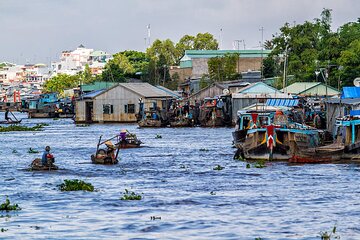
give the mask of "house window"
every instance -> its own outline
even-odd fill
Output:
[[[135,113],[135,104],[126,104],[128,105],[124,105],[124,107],[125,113],[129,113],[130,114]]]
[[[103,113],[106,114],[113,114],[113,105],[109,104],[104,104],[103,107]]]

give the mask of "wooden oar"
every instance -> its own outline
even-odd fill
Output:
[[[11,111],[9,111],[15,119],[17,121],[19,121]]]

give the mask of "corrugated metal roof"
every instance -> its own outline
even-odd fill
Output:
[[[351,98],[360,98],[360,87],[343,87],[341,97],[342,99]]]
[[[163,97],[167,98],[171,98],[174,96],[165,91],[158,88],[148,83],[119,83],[119,86],[122,86],[144,97],[149,98],[159,98]],[[170,90],[168,89],[168,91],[172,91]]]
[[[95,90],[90,92],[83,95],[82,94],[82,99],[91,99],[105,92],[108,89],[101,89],[99,90]]]
[[[333,104],[338,104],[342,103],[340,104],[355,105],[359,105],[360,103],[360,98],[347,98],[343,99],[337,98],[331,98],[327,100],[326,99],[326,103]]]
[[[154,87],[161,89],[159,90],[165,91],[165,92],[170,94],[171,95],[176,98],[181,98],[181,95],[173,91],[162,86],[156,86]]]
[[[319,82],[297,82],[288,86],[281,90],[284,92],[295,94],[300,94],[305,91],[318,85],[322,83]]]
[[[299,102],[299,100],[297,99],[267,99],[266,105],[271,106],[281,106],[290,107],[297,106]]]
[[[281,93],[280,91],[275,88],[272,87],[262,82],[257,82],[246,86],[247,87],[242,88],[238,93]]]
[[[226,55],[224,54],[232,53],[236,53],[236,54],[240,53],[240,58],[259,57],[263,56],[265,58],[269,53],[270,55],[271,50],[267,50],[263,49],[265,50],[186,50],[185,53],[184,57],[182,59],[188,60],[190,57],[190,59],[197,58],[205,58],[220,57]]]

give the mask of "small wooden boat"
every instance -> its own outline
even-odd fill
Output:
[[[21,123],[22,120],[18,120],[14,121],[0,121],[0,124],[17,124]]]
[[[34,159],[30,165],[30,169],[28,170],[35,171],[49,171],[58,170],[58,166],[57,166],[52,162],[50,161],[48,165],[42,165],[42,162],[40,158],[36,158],[35,161]]]
[[[126,141],[120,141],[120,142],[116,144],[117,148],[121,149],[134,148],[139,148],[142,143],[139,139],[135,138],[128,138],[127,136]]]
[[[106,140],[102,142],[101,141],[102,136],[99,136],[99,141],[97,145],[96,153],[92,155],[91,154],[91,159],[92,163],[96,164],[100,164],[111,165],[116,164],[119,162],[117,158],[118,157],[119,149],[121,148],[116,147],[117,144],[114,145],[110,140]],[[106,149],[100,148],[99,147],[104,144],[106,147]]]
[[[107,154],[105,149],[99,149],[98,152],[99,153],[95,155],[91,155],[91,160],[93,164],[99,164],[110,165],[117,164],[119,162],[118,159],[115,159],[113,158]]]

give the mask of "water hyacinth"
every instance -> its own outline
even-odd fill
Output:
[[[65,179],[63,183],[59,185],[59,189],[62,191],[87,191],[92,192],[94,191],[94,187],[92,184],[84,182],[84,181],[76,179],[70,180]]]
[[[126,189],[125,190],[125,193],[124,193],[122,198],[121,196],[121,200],[141,200],[142,198],[143,197],[139,194],[134,193],[136,192],[131,192]]]
[[[0,211],[6,211],[6,212],[10,211],[14,211],[21,210],[21,208],[17,205],[19,204],[15,204],[11,205],[10,201],[7,196],[5,202],[0,205]]]
[[[32,127],[23,126],[19,125],[2,126],[0,126],[0,132],[4,132],[21,131],[40,131],[43,127],[45,125],[41,124],[38,124]]]

